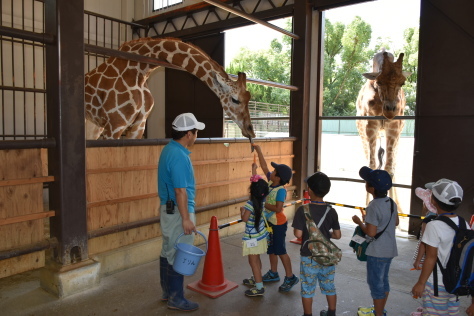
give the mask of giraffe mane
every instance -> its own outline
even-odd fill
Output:
[[[204,51],[199,47],[187,42],[183,42],[180,38],[167,37],[161,38],[143,37],[145,38],[140,38],[129,41],[124,43],[120,46],[119,50],[123,50],[125,47],[129,47],[135,44],[140,43],[144,43],[156,41],[170,41],[179,42],[183,43],[187,45],[191,48],[195,50],[200,54],[207,59],[210,64],[219,72],[221,76],[230,80],[231,80],[227,73],[221,65],[215,61]]]

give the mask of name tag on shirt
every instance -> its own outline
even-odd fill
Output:
[[[258,242],[257,239],[253,238],[255,239],[246,240],[246,244],[247,248],[251,248],[256,247],[258,246]]]

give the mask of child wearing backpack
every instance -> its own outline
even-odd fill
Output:
[[[457,182],[446,179],[441,179],[436,182],[432,182],[425,185],[426,188],[432,190],[432,196],[431,201],[433,205],[437,210],[439,216],[427,224],[422,240],[426,248],[426,257],[418,281],[412,289],[412,294],[416,297],[422,297],[423,312],[422,316],[433,315],[441,316],[452,315],[459,315],[459,309],[460,303],[457,299],[457,295],[449,293],[446,289],[443,280],[443,275],[441,268],[446,269],[452,252],[453,242],[456,232],[448,223],[451,222],[461,228],[468,228],[469,226],[463,218],[456,215],[455,211],[459,206],[463,197],[463,190]],[[437,288],[434,281],[437,276]]]
[[[373,199],[366,208],[365,224],[356,214],[351,218],[362,230],[368,236],[373,237],[381,233],[377,239],[369,243],[366,250],[367,260],[367,282],[369,286],[374,305],[367,308],[360,307],[357,315],[385,316],[386,313],[384,309],[387,301],[390,290],[389,277],[389,272],[392,259],[398,255],[395,233],[396,227],[399,223],[397,208],[392,199],[387,196],[388,191],[392,186],[392,179],[388,172],[384,170],[376,170],[366,167],[362,167],[359,172],[360,177],[365,181],[366,187],[366,191],[372,195]]]
[[[425,218],[422,220],[422,224],[419,238],[413,259],[414,261],[413,265],[415,270],[421,270],[421,267],[424,261],[425,255],[425,244],[421,242],[424,231],[425,231],[426,225],[429,222],[437,216],[437,212],[436,208],[432,205],[431,200],[432,191],[428,189],[424,189],[420,187],[415,188],[415,193],[423,202],[423,209],[422,209]]]
[[[304,206],[300,206],[296,212],[292,226],[296,237],[302,239],[302,245],[300,249],[301,262],[300,265],[301,290],[302,303],[305,316],[311,316],[313,299],[318,281],[322,295],[326,295],[328,306],[328,310],[321,310],[320,316],[336,316],[336,304],[337,300],[336,291],[334,283],[335,271],[335,265],[324,266],[312,259],[312,254],[308,247],[307,241],[310,237],[307,227]],[[329,192],[331,184],[327,175],[321,172],[316,172],[305,180],[307,184],[311,201],[309,205],[309,209],[311,216],[315,223],[319,223],[319,229],[324,236],[328,239],[341,239],[341,234],[340,225],[338,219],[338,215],[334,208],[328,206],[323,200],[324,196]]]
[[[290,291],[293,286],[299,282],[299,279],[293,274],[292,269],[291,260],[286,250],[286,235],[288,224],[287,219],[284,213],[284,204],[287,192],[284,185],[288,183],[292,176],[292,171],[290,167],[284,164],[278,164],[272,161],[271,164],[275,169],[271,172],[269,170],[261,149],[259,145],[253,145],[257,152],[260,166],[269,180],[269,192],[265,202],[265,209],[264,213],[273,231],[270,235],[267,253],[270,260],[270,269],[263,277],[263,282],[276,282],[280,280],[277,268],[278,264],[278,257],[280,258],[285,270],[285,278],[283,284],[279,287],[279,291],[284,292]],[[244,284],[251,285],[255,282],[251,279],[244,279]]]
[[[262,265],[260,258],[260,254],[266,253],[268,245],[267,241],[268,233],[266,226],[266,222],[263,213],[265,199],[268,193],[268,184],[262,177],[256,174],[257,165],[253,162],[252,167],[252,173],[250,189],[250,199],[245,205],[240,208],[242,220],[246,223],[243,239],[243,255],[247,257],[254,276],[250,278],[254,281],[254,287],[245,291],[245,295],[250,297],[261,296],[264,294],[265,290],[263,286],[262,275],[261,271]]]

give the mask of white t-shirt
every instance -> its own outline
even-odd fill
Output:
[[[430,246],[437,248],[437,255],[443,267],[446,268],[455,235],[455,231],[447,224],[441,221],[437,220],[433,220],[427,224],[421,241]],[[442,284],[442,275],[441,270],[438,266],[438,284]],[[460,217],[447,217],[450,219],[458,226]],[[432,273],[428,282],[433,282]],[[470,228],[469,227],[468,223],[466,223],[466,227]]]

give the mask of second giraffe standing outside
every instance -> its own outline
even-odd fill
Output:
[[[268,167],[260,146],[254,145],[259,159],[259,163],[269,182],[269,193],[266,199],[264,213],[270,225],[273,229],[273,233],[270,237],[267,253],[270,261],[270,269],[263,277],[263,282],[274,282],[281,281],[277,270],[279,257],[285,269],[285,278],[283,284],[279,287],[279,291],[286,292],[290,291],[293,286],[299,282],[299,278],[293,274],[291,260],[286,250],[286,241],[285,241],[288,224],[287,219],[285,215],[283,206],[285,201],[287,192],[284,186],[291,180],[292,175],[292,171],[290,167],[284,164],[278,164],[271,161],[271,165],[275,168],[271,173]]]

